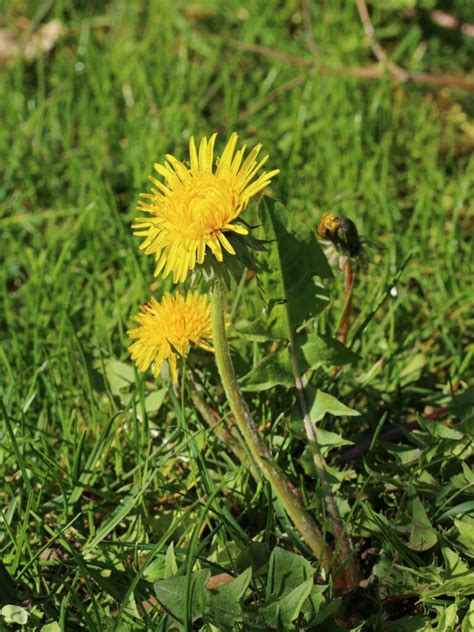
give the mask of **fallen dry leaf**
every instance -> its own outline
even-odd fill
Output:
[[[0,65],[6,65],[11,62],[21,59],[28,61],[32,61],[45,54],[49,53],[54,47],[56,43],[64,34],[65,30],[62,24],[59,20],[55,19],[42,25],[23,42],[22,39],[22,33],[28,28],[23,24],[22,29],[15,33],[8,29],[0,29]]]
[[[223,573],[210,577],[205,587],[209,590],[213,590],[225,585],[229,583],[235,579],[232,576],[226,573]]]

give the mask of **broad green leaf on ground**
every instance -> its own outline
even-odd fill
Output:
[[[29,612],[25,608],[11,604],[3,606],[0,612],[3,618],[5,623],[9,624],[14,625],[14,624],[22,626],[27,624],[29,616]]]
[[[436,628],[433,628],[434,631],[439,632],[454,632],[457,620],[457,604],[454,603],[446,607],[445,606],[441,606],[437,608],[439,615]]]
[[[161,579],[165,578],[165,558],[164,554],[158,554],[146,567],[142,575],[143,579],[148,582],[155,582]]]
[[[46,624],[41,627],[41,632],[61,632],[61,627],[58,622],[51,622]]]
[[[174,545],[172,541],[167,549],[165,557],[165,573],[164,578],[166,579],[172,577],[178,573],[178,567],[174,550]]]
[[[287,594],[292,590],[314,575],[315,570],[307,560],[284,549],[277,547],[273,550],[270,560],[266,590],[267,599],[274,597],[278,598]]]
[[[275,327],[277,318],[267,317],[269,318],[260,318],[252,322],[237,326],[235,330],[235,333],[244,339],[253,342],[265,342],[273,340],[286,340],[287,336],[276,336],[276,327]]]
[[[110,357],[105,363],[105,373],[111,391],[113,395],[118,396],[120,395],[122,390],[129,389],[131,385],[135,383],[136,379],[136,373],[133,365],[124,363]]]
[[[474,500],[469,500],[450,507],[439,516],[440,521],[449,516],[458,517],[458,518],[465,514],[474,514]]]
[[[308,368],[315,369],[321,366],[339,366],[354,363],[360,359],[359,355],[355,353],[336,339],[328,335],[318,334],[314,333],[308,335],[300,347],[300,351]]]
[[[351,445],[355,442],[346,439],[339,433],[327,430],[320,427],[316,427],[316,431],[319,447],[326,453],[333,449],[345,446]],[[287,426],[289,431],[295,436],[302,439],[305,438],[304,430],[301,423],[301,414],[297,408],[295,407]]]
[[[454,519],[454,523],[459,533],[457,539],[465,548],[467,553],[472,557],[474,557],[474,520],[466,516],[462,519]]]
[[[288,351],[286,347],[266,357],[251,371],[241,379],[242,391],[261,391],[266,390],[278,385],[289,387],[294,386],[295,380]]]
[[[330,465],[326,465],[327,478],[333,492],[337,491],[345,480],[349,480],[354,477],[354,471],[350,469],[339,469]],[[298,460],[307,475],[313,477],[316,481],[319,478],[317,470],[314,463],[314,459],[308,447],[307,446]]]
[[[299,616],[305,602],[311,594],[314,584],[313,578],[315,570],[307,560],[286,550],[276,547],[273,551],[270,559],[266,591],[266,605],[258,609],[258,615],[269,629],[282,630],[289,630],[293,629],[291,625]]]
[[[185,612],[186,586],[188,579],[184,576],[176,576],[156,582],[154,585],[155,593],[159,602],[168,613],[179,622],[184,622],[185,618]],[[206,590],[205,586],[210,576],[210,570],[206,569],[192,573],[191,580],[191,617],[193,621],[200,617],[202,617],[205,611],[206,597]]]
[[[338,416],[358,416],[361,414],[345,405],[333,396],[320,390],[318,390],[310,411],[310,416],[313,422],[316,423],[322,419],[327,414]]]
[[[463,438],[464,434],[455,429],[449,427],[439,422],[427,420],[422,418],[420,418],[418,422],[421,427],[432,436],[439,439],[458,440]]]
[[[311,625],[316,626],[320,625],[324,621],[337,614],[342,604],[342,600],[340,597],[330,601],[325,607],[321,608],[315,617],[311,622]],[[334,629],[332,626],[328,629]]]
[[[461,632],[472,632],[474,629],[474,598],[470,603],[468,612],[466,614],[462,622],[461,628]]]
[[[447,576],[453,577],[466,574],[470,571],[467,565],[461,558],[458,553],[454,551],[446,546],[442,547],[442,553],[446,564]]]
[[[291,624],[298,618],[305,602],[310,595],[313,585],[313,579],[310,578],[286,594],[275,601],[263,607],[258,609],[258,613],[265,623],[268,630],[277,630],[283,632],[295,629]]]
[[[266,357],[251,371],[241,378],[242,388],[247,391],[253,391],[266,390],[278,385],[289,387],[294,386],[295,382],[294,374],[288,348],[282,348]],[[309,369],[313,369],[323,365],[327,366],[342,365],[358,360],[358,356],[332,337],[313,334],[304,337],[305,342],[297,351],[297,355],[300,369],[303,373]]]
[[[332,449],[348,445],[353,445],[355,442],[344,439],[340,434],[317,427],[316,430],[317,437],[320,448],[325,451],[328,452]]]
[[[249,567],[251,567],[253,572],[254,577],[265,572],[269,562],[270,554],[268,543],[256,542],[251,541],[245,548],[241,550],[235,562],[236,569],[240,572],[242,572]]]
[[[402,385],[406,385],[419,379],[423,370],[427,363],[427,357],[424,353],[419,353],[414,355],[410,355],[408,362],[400,371],[400,382]]]
[[[316,285],[314,277],[331,278],[332,273],[325,257],[317,241],[312,227],[304,226],[293,214],[289,214],[283,205],[265,199],[260,209],[261,217],[266,237],[270,242],[268,250],[260,259],[263,270],[260,281],[267,307],[268,314],[273,318],[277,317],[274,327],[275,335],[288,338],[288,314],[289,325],[294,331],[305,321],[321,312],[327,304],[327,294],[323,287]]]
[[[469,387],[463,392],[455,396],[449,405],[450,412],[460,419],[464,419],[470,417],[474,415],[474,387]]]
[[[173,542],[171,542],[168,547],[166,553],[159,553],[146,567],[143,572],[143,578],[149,582],[154,582],[161,579],[165,579],[176,576],[178,572],[178,567],[175,555]]]
[[[155,391],[153,391],[146,396],[144,401],[145,409],[148,414],[153,414],[157,412],[161,407],[165,398],[168,388],[164,387]]]
[[[246,592],[252,577],[252,570],[250,566],[243,573],[227,584],[213,590],[207,592],[207,606],[206,610],[208,614],[207,619],[220,630],[231,632],[235,630],[242,617],[242,609],[241,602]]]
[[[464,575],[453,578],[443,582],[438,586],[423,592],[421,596],[423,601],[428,601],[433,598],[445,595],[450,597],[457,596],[465,596],[474,594],[474,570]]]
[[[411,549],[417,551],[425,551],[433,547],[438,542],[438,536],[429,519],[426,511],[420,499],[412,489],[413,496],[410,501],[412,522],[410,532],[409,542],[408,544]]]
[[[242,619],[242,601],[249,585],[252,575],[252,570],[250,566],[241,574],[230,582],[212,590],[208,590],[206,586],[210,576],[210,570],[197,571],[191,575],[191,617],[193,621],[200,618],[214,625],[217,629],[228,632],[232,632]],[[181,623],[185,619],[185,595],[187,578],[183,576],[177,576],[159,581],[154,584],[156,596],[159,602],[171,616]]]
[[[324,585],[313,585],[309,597],[303,606],[302,611],[304,615],[305,621],[307,621],[309,625],[313,625],[316,623],[315,618],[319,616],[323,605],[325,601],[324,593],[328,587]],[[337,598],[335,601],[338,602]]]

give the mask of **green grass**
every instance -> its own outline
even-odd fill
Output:
[[[0,385],[3,418],[0,424],[0,558],[12,582],[0,573],[0,605],[11,603],[26,607],[32,630],[55,620],[63,630],[167,630],[172,621],[153,599],[145,611],[140,605],[154,594],[153,581],[179,573],[190,581],[192,569],[238,572],[252,541],[305,553],[266,485],[256,485],[244,466],[227,451],[183,393],[181,397],[133,370],[128,356],[126,331],[139,304],[171,287],[169,281],[152,281],[153,262],[141,254],[130,229],[139,192],[145,190],[152,165],[168,152],[185,157],[188,137],[220,131],[220,147],[233,129],[249,144],[263,142],[273,168],[281,168],[271,192],[311,229],[325,210],[352,217],[362,234],[385,248],[368,250],[370,261],[358,277],[353,333],[385,295],[386,300],[352,346],[362,359],[332,380],[330,367],[317,370],[313,382],[362,414],[359,418],[325,418],[324,427],[355,443],[374,431],[422,418],[425,406],[450,406],[448,415],[389,445],[374,441],[367,457],[335,471],[340,508],[369,574],[378,575],[381,604],[358,617],[365,630],[451,630],[466,617],[470,592],[465,567],[473,557],[473,474],[468,465],[473,431],[468,386],[473,352],[468,332],[472,322],[472,234],[473,133],[467,92],[383,80],[369,81],[308,71],[235,49],[232,39],[309,57],[298,1],[196,2],[96,2],[7,2],[3,26],[15,30],[19,13],[39,22],[59,18],[67,31],[51,53],[29,63],[17,60],[0,69],[1,166]],[[433,26],[425,12],[401,13],[401,0],[391,11],[374,10],[373,20],[382,43],[402,67],[442,74],[464,74],[469,68],[474,40]],[[290,428],[294,391],[278,387],[246,396],[280,464],[305,492],[305,499],[325,531],[328,527],[315,479],[301,464],[304,442]],[[335,65],[368,65],[374,63],[354,6],[344,1],[313,4],[314,36],[322,59]],[[262,308],[255,281],[244,284],[233,305],[236,325],[257,318]],[[342,307],[342,276],[328,284],[332,301],[319,320],[320,329],[334,334]],[[202,355],[208,403],[221,413],[227,411],[223,394],[209,358]],[[265,356],[265,346],[235,340],[241,375]],[[420,522],[436,536],[436,544],[425,551],[413,550],[413,524]],[[276,97],[272,92],[302,71],[308,74],[300,85]],[[256,573],[248,598],[264,601],[263,578]],[[452,12],[473,21],[468,2],[450,3]],[[391,296],[386,290],[408,256],[412,255]],[[325,607],[338,607],[331,585],[325,593]],[[318,629],[339,630],[330,616]],[[407,610],[386,598],[404,595]],[[338,449],[328,459],[336,469]]]

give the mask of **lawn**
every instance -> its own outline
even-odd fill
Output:
[[[474,11],[470,1],[396,0],[367,3],[375,34],[390,62],[377,61],[354,2],[281,0],[120,1],[22,0],[4,3],[0,26],[0,232],[0,630],[87,631],[183,630],[462,631],[474,630],[474,577],[470,568],[474,553],[472,340],[473,124],[472,120]],[[140,238],[131,234],[140,192],[149,190],[148,174],[169,153],[186,162],[189,139],[217,133],[217,156],[234,130],[249,149],[262,142],[268,170],[279,169],[265,193],[252,199],[244,216],[266,248],[257,254],[258,273],[241,270],[227,295],[227,331],[236,373],[259,434],[334,553],[328,570],[294,524],[237,429],[211,352],[197,349],[182,365],[175,388],[165,367],[159,377],[137,371],[128,352],[130,329],[139,306],[175,288],[171,277],[153,276],[155,262],[140,251]],[[356,262],[350,329],[343,348],[334,344],[344,304],[344,273],[335,264],[332,276],[314,231],[325,212],[352,219],[362,237],[364,255]],[[335,537],[324,482],[314,465],[303,428],[288,350],[313,336],[319,339],[319,355],[308,362],[303,383],[325,464],[326,483],[343,525],[343,536]],[[286,274],[296,316],[294,339],[270,329],[269,297]],[[348,536],[362,580],[341,588],[339,578]],[[297,287],[300,272],[311,271],[303,289]],[[196,284],[204,294],[210,283],[198,274]],[[53,36],[43,29],[55,19]]]

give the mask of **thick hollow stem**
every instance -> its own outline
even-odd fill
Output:
[[[248,408],[238,384],[232,363],[225,328],[224,312],[225,302],[225,292],[222,282],[218,280],[214,283],[211,296],[211,311],[214,349],[217,366],[230,407],[243,438],[247,445],[259,469],[270,483],[275,494],[296,528],[319,561],[323,569],[327,572],[331,557],[331,551],[324,541],[321,533],[313,519],[304,507],[297,491],[286,476],[276,465],[269,450],[252,419]]]

